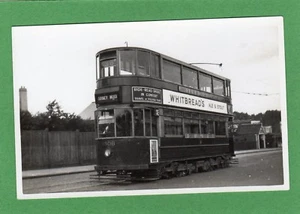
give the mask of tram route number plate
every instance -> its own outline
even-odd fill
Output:
[[[162,102],[162,93],[161,89],[159,89],[147,87],[133,86],[132,89],[132,101],[135,102],[142,102],[157,103],[161,104]]]

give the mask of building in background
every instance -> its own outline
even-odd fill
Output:
[[[27,94],[27,90],[26,88],[22,86],[19,90],[19,94],[20,110],[23,111],[28,111],[28,105]]]
[[[82,119],[87,120],[94,120],[94,113],[96,109],[96,105],[95,102],[93,102],[85,108],[79,115]]]
[[[266,135],[265,130],[262,124],[257,122],[251,123],[248,122],[246,123],[239,124],[234,134],[235,150],[240,150],[257,149],[261,149],[266,148]]]

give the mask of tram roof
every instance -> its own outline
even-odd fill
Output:
[[[133,47],[127,46],[129,47],[115,47],[104,49],[98,52],[97,53],[96,55],[100,54],[100,53],[117,50],[133,50],[131,49],[147,51],[159,55],[164,58],[173,62],[184,65],[185,66],[202,72],[224,80],[229,80],[229,79],[223,76],[219,75],[207,70],[191,64],[185,62],[169,56],[158,52],[153,50],[140,47]]]

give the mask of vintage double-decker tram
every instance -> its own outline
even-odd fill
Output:
[[[100,51],[96,54],[97,86],[95,93],[95,100],[97,108],[95,112],[97,151],[97,164],[95,168],[99,175],[114,173],[121,177],[154,179],[176,175],[188,174],[200,170],[207,171],[211,169],[228,165],[229,160],[234,154],[232,137],[228,128],[232,120],[232,108],[230,86],[230,80],[200,68],[148,49],[132,47],[118,47]]]

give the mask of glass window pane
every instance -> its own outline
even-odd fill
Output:
[[[231,91],[230,84],[230,80],[227,80],[226,83],[226,88],[227,92],[226,96],[231,97]]]
[[[150,53],[148,52],[142,51],[138,51],[138,75],[147,76],[151,75],[150,74],[149,62],[150,58]]]
[[[199,86],[201,91],[210,92],[211,94],[212,90],[212,83],[211,76],[200,73],[199,74]]]
[[[131,75],[135,74],[136,62],[136,52],[131,50],[127,50],[125,51],[120,51],[120,58],[121,62],[120,71],[120,75]]]
[[[152,136],[157,136],[158,135],[157,132],[157,117],[153,115],[154,113],[152,115]],[[155,111],[154,109],[153,111]]]
[[[149,109],[145,109],[145,128],[146,136],[151,136],[151,113]]]
[[[98,80],[100,77],[100,60],[99,62],[100,58],[98,54],[96,58],[96,79]]]
[[[135,109],[134,112],[134,126],[135,136],[144,136],[144,125],[143,114],[143,110],[141,109]]]
[[[116,51],[108,51],[110,52],[105,52],[100,54],[100,56],[101,60],[106,59],[116,58]]]
[[[102,60],[100,63],[101,78],[106,77],[113,76],[115,75],[116,65],[116,59],[111,59],[109,60]]]
[[[112,108],[111,110],[99,111],[97,117],[98,123],[97,121],[98,127],[98,137],[113,137],[115,136],[114,125],[114,111]]]
[[[160,78],[160,63],[159,56],[154,54],[151,54],[151,63],[150,68],[151,72],[151,76],[156,78]]]
[[[175,114],[174,110],[168,109],[163,109],[163,114],[169,116],[174,116]]]
[[[213,93],[221,96],[224,96],[224,81],[219,79],[213,78]]]
[[[185,119],[185,133],[192,134],[198,134],[200,133],[199,128],[199,122],[198,120],[190,119]]]
[[[165,117],[164,118],[164,122],[165,134],[170,135],[181,135],[183,134],[182,119],[182,118]]]
[[[197,71],[184,67],[183,66],[183,71],[182,75],[183,81],[183,85],[194,88],[198,88]]]
[[[216,121],[216,135],[226,135],[226,123],[223,121]]]
[[[117,109],[115,110],[116,118],[116,125],[117,135],[118,137],[123,136],[132,136],[132,120],[131,111],[130,111],[126,109]]]
[[[165,80],[168,80],[172,82],[181,84],[181,78],[180,65],[164,60],[163,63],[163,76]]]
[[[213,121],[202,120],[201,123],[201,134],[214,134],[214,130]]]

